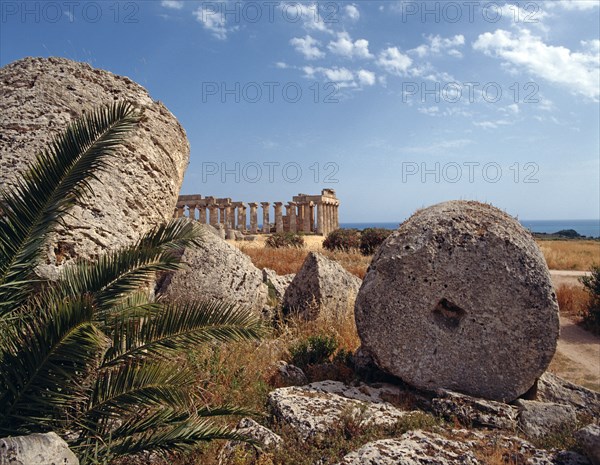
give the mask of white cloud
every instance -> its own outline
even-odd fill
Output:
[[[381,52],[377,60],[377,64],[391,74],[400,76],[406,74],[412,63],[412,59],[408,56],[400,52],[397,47],[389,47]]]
[[[294,2],[281,2],[278,7],[282,10],[283,19],[293,23],[301,19],[305,29],[309,31],[318,31],[333,34],[333,31],[328,27],[328,23],[322,18],[319,12],[318,3],[307,4]]]
[[[439,55],[446,50],[449,55],[457,57],[462,57],[462,53],[456,48],[464,46],[465,40],[464,35],[457,35],[447,38],[443,38],[439,35],[433,36],[431,35],[426,37],[428,43],[420,45],[414,49],[408,51],[409,53],[413,53],[422,58],[429,55]]]
[[[595,100],[600,97],[600,68],[598,60],[598,54],[590,50],[590,45],[584,52],[574,52],[563,46],[546,45],[539,37],[534,36],[527,30],[519,31],[519,35],[514,35],[510,32],[498,28],[494,33],[487,32],[480,35],[473,45],[474,49],[482,52],[489,56],[498,57],[515,66],[520,67],[533,74],[549,81],[569,88],[572,93],[579,94]],[[592,41],[591,47],[596,47],[595,42]]]
[[[193,13],[195,17],[203,26],[207,30],[212,33],[213,36],[220,40],[226,40],[228,33],[238,29],[238,25],[232,28],[227,28],[227,22],[225,17],[222,12],[208,11],[202,7],[198,7]]]
[[[332,41],[329,43],[328,48],[332,53],[350,58],[354,57],[361,58],[370,58],[374,57],[370,53],[368,48],[369,44],[368,40],[364,39],[359,39],[353,42],[348,33],[344,32],[340,32],[336,41]]]
[[[411,146],[402,148],[401,151],[404,152],[424,154],[437,154],[447,152],[448,150],[459,149],[463,148],[473,143],[473,141],[469,139],[456,139],[454,140],[447,140],[439,142],[435,142],[430,144],[417,146]]]
[[[560,7],[566,10],[578,10],[582,11],[589,10],[596,8],[600,6],[600,2],[593,0],[555,0],[551,2],[548,2],[543,6],[551,8]]]
[[[428,107],[420,107],[417,109],[420,113],[431,116],[435,116],[439,113],[439,109],[440,110],[438,106],[432,106]]]
[[[360,17],[360,13],[358,9],[354,4],[349,4],[351,5],[346,5],[344,9],[345,15],[347,18],[353,21],[357,21]]]
[[[283,62],[276,62],[275,64],[276,68],[281,69],[288,69],[289,67],[289,65],[287,63]]]
[[[495,121],[477,121],[473,123],[476,126],[480,127],[484,129],[495,129],[501,126],[513,124],[510,121],[506,120],[497,120]]]
[[[322,58],[326,55],[319,48],[320,42],[309,35],[307,35],[303,38],[293,38],[290,40],[290,44],[295,47],[295,50],[304,55],[306,59],[310,60]]]
[[[515,115],[520,113],[520,109],[518,104],[516,103],[514,103],[507,106],[507,110],[513,114],[515,114]]]
[[[370,86],[374,85],[376,81],[376,78],[375,73],[372,72],[367,70],[362,69],[358,71],[357,76],[360,83],[360,84]]]
[[[172,9],[176,9],[179,10],[183,8],[184,4],[185,3],[181,0],[162,0],[161,2],[161,6]]]

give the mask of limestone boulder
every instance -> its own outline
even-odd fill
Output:
[[[576,411],[574,407],[560,404],[519,399],[516,403],[520,410],[519,417],[519,426],[526,436],[533,439],[541,438],[551,434],[555,434],[575,425],[577,421]]]
[[[316,252],[310,252],[306,258],[302,267],[287,288],[283,301],[284,310],[295,313],[307,319],[315,319],[322,314],[332,317],[343,317],[351,313],[357,293],[361,283],[360,279],[348,272],[339,264]]]
[[[449,201],[418,211],[384,242],[375,254],[356,299],[355,316],[362,345],[373,357],[380,368],[421,389],[432,390],[442,388],[492,400],[512,401],[530,389],[549,364],[555,351],[559,332],[558,306],[545,260],[530,233],[515,219],[490,205],[468,201]]]
[[[256,446],[250,444],[246,442],[236,441],[228,441],[223,447],[219,453],[218,460],[219,465],[228,465],[234,463],[239,463],[243,458],[247,464],[250,459],[255,463],[260,463],[260,455],[266,451],[280,447],[283,443],[282,438],[269,429],[249,418],[243,418],[238,424],[235,430],[236,433],[256,442]]]
[[[446,465],[478,465],[482,464],[470,449],[468,444],[443,438],[442,436],[432,433],[427,433],[420,431],[411,431],[396,439],[384,439],[368,443],[356,451],[346,455],[338,465],[362,465],[366,464],[389,465],[423,465],[427,464]]]
[[[268,403],[275,416],[280,421],[294,428],[295,432],[303,439],[323,438],[326,434],[339,429],[343,421],[352,421],[363,426],[392,426],[405,416],[412,413],[401,410],[385,400],[388,396],[392,397],[398,391],[394,386],[372,387],[367,385],[349,386],[337,381],[322,381],[303,386],[296,386],[276,389],[269,394]]]
[[[5,465],[50,465],[54,464],[67,465],[79,465],[79,461],[75,455],[68,447],[67,443],[55,433],[36,434],[0,439],[0,464]]]
[[[137,130],[130,134],[111,162],[110,168],[90,182],[94,195],[73,208],[49,249],[43,275],[50,276],[66,261],[75,257],[92,257],[100,253],[130,244],[156,225],[172,218],[185,171],[188,164],[190,147],[184,130],[175,117],[163,104],[153,99],[144,88],[128,78],[81,63],[62,58],[24,58],[0,68],[0,185],[8,187],[14,185],[17,174],[22,173],[38,153],[44,148],[75,119],[97,107],[119,100],[127,100],[144,109],[145,118]]]
[[[537,383],[537,395],[536,400],[549,403],[554,403],[571,406],[581,415],[593,417],[600,417],[600,392],[590,390],[584,387],[565,380],[551,373],[545,372],[539,379]]]
[[[263,271],[263,280],[267,285],[270,289],[272,293],[274,298],[279,302],[283,301],[284,296],[287,289],[293,280],[296,275],[295,274],[279,275],[273,270],[266,268]]]
[[[275,386],[295,386],[308,384],[308,380],[303,370],[296,366],[283,361],[278,361],[276,365],[275,372],[271,380],[271,384]]]
[[[600,425],[591,424],[577,431],[575,435],[579,445],[591,461],[593,465],[600,465]]]
[[[188,248],[183,253],[182,262],[186,264],[185,269],[176,272],[165,279],[159,291],[166,299],[182,301],[191,300],[217,300],[250,308],[258,314],[262,311],[267,299],[267,286],[263,283],[262,272],[254,266],[249,257],[244,254],[238,249],[219,237],[219,233],[209,225],[199,225],[204,233],[199,247]]]
[[[432,410],[435,414],[448,420],[458,419],[462,424],[470,426],[493,428],[515,431],[517,428],[517,422],[519,410],[515,407],[504,403],[477,398],[445,390],[439,390],[436,397],[431,401]]]

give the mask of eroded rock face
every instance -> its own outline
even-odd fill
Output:
[[[322,381],[300,387],[296,386],[276,389],[269,394],[268,402],[275,416],[281,421],[293,427],[299,436],[304,439],[320,437],[340,427],[342,421],[351,419],[361,425],[391,426],[410,413],[399,409],[384,400],[388,396],[397,395],[398,388],[387,386],[376,388],[365,385],[354,387],[335,381]]]
[[[600,464],[600,426],[592,424],[575,432],[575,435],[581,448],[590,459],[594,465]]]
[[[0,68],[0,183],[3,187],[13,185],[16,175],[23,172],[36,155],[74,119],[100,105],[108,104],[117,100],[128,100],[144,109],[145,119],[137,130],[131,133],[106,172],[99,174],[99,181],[90,181],[95,197],[83,201],[71,211],[72,216],[65,219],[66,227],[60,229],[55,243],[48,252],[48,265],[60,265],[72,257],[92,257],[102,252],[130,244],[157,224],[171,219],[189,158],[189,144],[184,130],[177,120],[162,103],[153,100],[145,89],[128,78],[63,58],[26,58]],[[45,274],[51,274],[52,269],[46,269]]]
[[[255,441],[264,450],[275,449],[283,444],[282,438],[267,428],[259,424],[255,421],[249,418],[243,418],[236,427],[235,432],[248,438]],[[248,459],[250,458],[256,462],[260,460],[260,456],[262,452],[255,447],[245,442],[237,441],[228,441],[224,446],[219,453],[218,460],[219,465],[228,465],[236,462],[242,458]]]
[[[54,432],[43,434],[36,434],[0,439],[0,464],[5,465],[47,465],[51,464],[70,465],[79,465],[79,461],[75,455],[68,447],[67,443]]]
[[[363,347],[371,354],[380,368],[421,389],[432,390],[443,388],[493,400],[510,401],[525,393],[548,366],[555,352],[559,327],[557,302],[544,258],[532,237],[516,220],[494,207],[476,202],[452,201],[439,204],[417,212],[383,243],[374,257],[357,298],[355,309],[356,322]]]
[[[306,258],[301,269],[296,275],[285,292],[282,306],[290,312],[295,312],[307,319],[316,319],[323,311],[327,311],[327,316],[342,317],[351,312],[361,282],[359,278],[346,271],[342,266],[318,253],[310,252]]]
[[[600,417],[600,393],[570,382],[563,379],[551,373],[546,372],[539,379],[537,385],[537,400],[543,402],[549,402],[571,406],[580,414],[593,417]]]
[[[520,428],[528,437],[533,439],[543,437],[569,427],[573,427],[577,421],[576,411],[574,407],[560,404],[518,399],[517,404],[520,410],[519,421]]]
[[[218,300],[250,308],[260,314],[267,300],[267,288],[262,279],[262,272],[254,266],[250,259],[238,249],[220,238],[216,230],[208,225],[200,225],[204,232],[200,246],[186,249],[181,260],[187,265],[186,269],[177,271],[165,281],[160,291],[167,299],[184,301],[189,300]]]
[[[266,268],[263,271],[263,281],[271,288],[275,298],[280,303],[283,299],[286,291],[288,287],[293,280],[296,275],[295,274],[279,275],[273,270]]]

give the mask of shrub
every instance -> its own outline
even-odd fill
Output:
[[[291,232],[281,232],[270,235],[267,239],[266,242],[266,247],[275,248],[294,247],[299,248],[303,248],[305,244],[303,237],[299,234]]]
[[[313,335],[303,340],[290,348],[291,357],[291,363],[303,369],[309,366],[326,362],[330,360],[338,347],[337,339],[333,336],[321,335]]]
[[[379,228],[367,228],[362,231],[360,239],[360,250],[363,255],[372,255],[375,251],[383,242],[393,231],[389,229]]]
[[[583,276],[580,280],[589,294],[590,300],[586,310],[583,315],[584,324],[597,333],[600,332],[600,266],[596,265],[591,267],[591,275],[587,276]]]
[[[323,247],[328,250],[337,251],[335,250],[348,251],[354,249],[358,249],[360,246],[360,232],[355,229],[338,229],[330,232],[323,243]]]

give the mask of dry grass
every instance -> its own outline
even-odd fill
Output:
[[[588,240],[538,240],[537,242],[543,254],[550,269],[561,270],[571,270],[586,271],[590,269],[593,264],[600,264],[600,241]]]
[[[305,259],[309,252],[307,249],[285,248],[276,249],[263,247],[248,246],[242,245],[240,250],[250,257],[255,266],[260,269],[267,268],[273,269],[280,275],[295,273],[299,271]],[[333,252],[321,249],[319,252],[331,259],[336,261],[342,265],[346,270],[362,279],[365,275],[372,257],[368,256],[363,256],[359,251],[345,252]]]
[[[590,303],[590,294],[580,285],[560,285],[556,291],[557,298],[561,314],[572,317],[579,317],[588,307]]]

